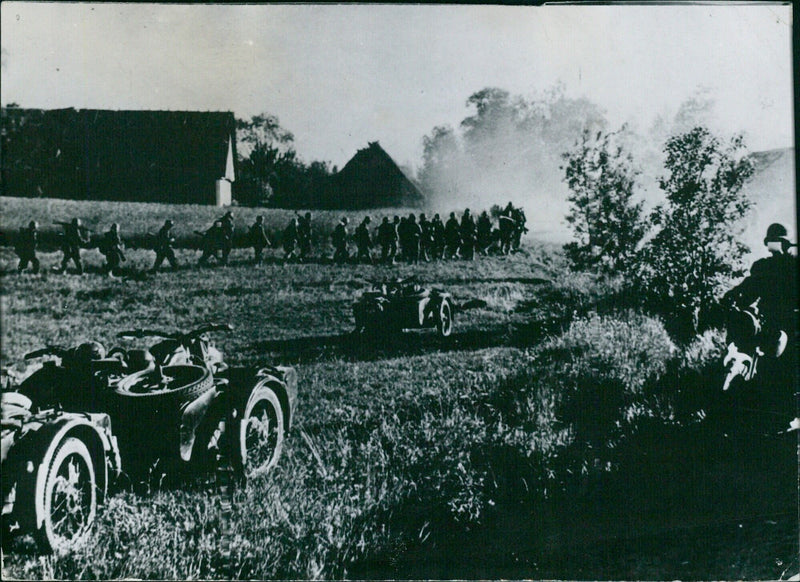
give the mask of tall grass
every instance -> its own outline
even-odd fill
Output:
[[[713,492],[750,490],[752,510],[781,508],[786,498],[759,484],[786,481],[775,467],[745,480],[734,460],[711,456],[719,442],[700,431],[703,402],[696,392],[710,393],[705,374],[718,363],[721,336],[713,331],[685,346],[675,346],[659,320],[620,307],[618,281],[560,274],[558,258],[535,246],[530,255],[408,266],[265,265],[255,269],[239,255],[228,268],[182,269],[177,272],[110,281],[94,275],[3,276],[2,361],[7,366],[44,341],[68,344],[93,337],[114,346],[114,332],[131,327],[188,328],[210,319],[234,322],[236,332],[215,338],[233,364],[294,363],[300,376],[297,419],[277,469],[236,492],[229,523],[218,498],[201,483],[182,490],[160,488],[157,479],[146,496],[124,490],[110,498],[88,543],[69,554],[50,557],[31,555],[23,538],[5,554],[3,577],[46,578],[182,578],[209,579],[465,577],[482,571],[489,577],[626,577],[661,578],[687,572],[696,577],[738,577],[741,572],[776,578],[775,558],[788,565],[793,554],[782,529],[759,556],[770,561],[768,567],[740,569],[736,565],[750,549],[747,539],[729,537],[727,570],[714,555],[690,571],[659,560],[659,547],[620,555],[584,533],[606,529],[633,538],[657,530],[658,521],[687,522],[697,509],[686,501],[699,497],[712,518]],[[486,307],[457,316],[454,336],[446,340],[415,332],[367,345],[350,342],[352,298],[373,278],[414,273],[429,284],[452,290],[457,299],[484,298]],[[698,530],[683,549],[691,552],[707,530]],[[134,251],[131,260],[146,266],[152,254]],[[0,249],[0,266],[13,264],[10,249]],[[487,555],[487,540],[505,549]],[[587,540],[583,546],[570,546],[572,539]],[[44,254],[45,267],[58,259]],[[710,487],[719,474],[728,479]]]

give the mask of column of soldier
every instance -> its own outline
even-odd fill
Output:
[[[343,217],[336,226],[331,238],[334,251],[332,260],[336,263],[358,262],[394,264],[398,261],[413,262],[450,259],[473,260],[476,255],[500,254],[505,255],[519,248],[522,234],[527,232],[525,212],[510,203],[498,214],[496,227],[487,212],[483,211],[476,221],[467,208],[459,220],[453,211],[445,224],[437,213],[429,220],[423,212],[417,217],[412,212],[407,216],[384,217],[379,225],[371,231],[371,219],[366,215],[351,236],[348,230],[349,218]],[[118,273],[122,262],[126,261],[124,246],[117,223],[93,242],[89,235],[91,231],[82,224],[78,217],[69,222],[55,222],[64,228],[61,238],[62,261],[58,272],[65,272],[71,260],[79,273],[84,273],[80,249],[96,247],[105,258],[104,272],[111,277]],[[233,248],[234,222],[233,212],[228,212],[205,231],[194,231],[202,240],[202,255],[197,264],[206,265],[212,258],[219,264],[225,265]],[[311,212],[291,219],[280,235],[285,261],[308,262],[312,257],[312,237]],[[38,224],[32,220],[26,228],[22,228],[14,249],[19,257],[18,272],[24,272],[30,264],[34,273],[39,272],[40,262],[36,255],[38,243]],[[173,220],[167,219],[156,235],[151,235],[152,249],[157,253],[151,272],[157,272],[165,260],[174,270],[179,266],[174,251]],[[263,249],[276,246],[267,233],[262,216],[258,216],[247,232],[247,243],[253,248],[255,264],[263,262]],[[348,246],[351,239],[356,244],[356,253],[351,255]],[[381,250],[376,257],[371,250],[376,247]]]

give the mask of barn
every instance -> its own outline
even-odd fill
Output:
[[[386,151],[376,142],[369,142],[366,148],[359,149],[356,153],[339,172],[332,177],[329,198],[329,207],[345,209],[359,209],[389,207],[416,207],[423,204],[424,197],[420,190],[400,168]]]
[[[220,206],[231,204],[231,190],[235,177],[236,143],[236,122],[232,112],[144,111],[121,111],[81,109],[42,110],[8,107],[2,109],[2,148],[1,152],[2,194],[9,196],[62,198],[68,199],[207,204]]]

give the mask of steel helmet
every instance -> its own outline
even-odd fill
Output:
[[[80,344],[75,350],[74,354],[75,360],[83,362],[105,358],[106,352],[105,347],[100,343],[95,341],[91,341]]]
[[[765,245],[771,242],[788,242],[787,237],[788,233],[786,228],[781,224],[777,223],[773,223],[768,227],[766,235],[764,242]]]

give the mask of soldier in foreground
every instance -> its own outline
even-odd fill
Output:
[[[786,227],[778,223],[773,223],[768,228],[764,242],[771,256],[756,261],[751,267],[749,276],[737,286],[726,293],[724,297],[724,302],[744,308],[755,303],[761,320],[757,336],[762,342],[760,347],[770,355],[776,357],[780,356],[786,347],[790,334],[794,334],[797,328],[797,313],[798,299],[797,280],[798,264],[797,257],[789,252],[790,248],[798,246],[788,240]]]
[[[264,248],[270,245],[270,241],[266,233],[263,222],[263,216],[259,215],[256,219],[254,223],[250,228],[249,234],[250,244],[252,245],[254,252],[254,261],[257,265],[262,263],[262,256]]]
[[[29,225],[25,228],[20,229],[19,238],[15,247],[15,251],[19,258],[19,263],[17,269],[18,274],[25,271],[29,263],[32,265],[32,270],[34,274],[39,273],[40,263],[36,255],[36,251],[38,243],[38,223],[35,221],[30,221]]]
[[[177,270],[178,266],[173,247],[175,240],[172,233],[173,221],[168,218],[155,237],[154,248],[156,255],[154,265],[150,272],[157,272],[164,260],[167,259],[173,270]]]
[[[113,223],[110,228],[103,236],[98,247],[100,252],[105,256],[106,260],[105,268],[109,277],[114,277],[118,272],[121,262],[126,260],[123,250],[123,244],[119,232],[119,224]]]
[[[347,217],[343,217],[334,229],[332,236],[332,242],[335,250],[332,260],[338,264],[346,263],[349,258],[349,254],[347,248],[347,240],[348,234],[347,229],[348,219]]]
[[[62,235],[62,248],[63,256],[60,269],[57,271],[61,273],[66,272],[67,266],[70,260],[74,261],[78,274],[83,274],[83,268],[80,255],[80,248],[88,246],[90,241],[88,235],[89,229],[83,226],[79,218],[73,218],[70,223],[58,222],[54,223],[60,225],[65,229]]]
[[[357,247],[357,261],[361,263],[362,259],[371,264],[373,261],[370,252],[370,248],[372,245],[372,241],[369,230],[369,225],[371,221],[370,217],[366,215],[355,231],[354,236]]]

